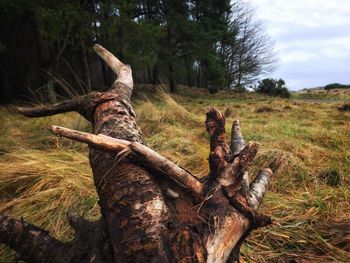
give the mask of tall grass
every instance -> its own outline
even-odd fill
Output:
[[[143,131],[148,145],[200,177],[205,176],[208,170],[207,158],[209,153],[208,138],[204,124],[206,111],[212,106],[216,106],[223,111],[227,111],[227,130],[229,134],[233,118],[239,118],[246,140],[254,140],[261,143],[259,152],[250,171],[251,176],[255,175],[261,166],[271,167],[275,172],[271,188],[262,207],[263,211],[273,216],[282,226],[274,226],[254,231],[242,248],[243,262],[289,262],[293,259],[297,262],[350,262],[350,218],[349,214],[350,140],[350,113],[337,111],[338,102],[319,103],[314,101],[273,99],[252,94],[220,93],[212,96],[201,90],[192,90],[180,87],[180,95],[172,96],[164,91],[151,94],[145,93],[134,102],[139,124]],[[16,114],[12,108],[1,108],[0,145],[0,212],[29,221],[50,231],[52,235],[65,240],[72,238],[72,233],[65,218],[67,210],[75,210],[89,219],[99,218],[99,212],[96,195],[87,158],[87,147],[81,144],[52,136],[46,130],[47,126],[54,124],[82,130],[89,130],[89,125],[74,113],[38,119],[27,119]],[[338,184],[331,184],[324,178],[325,174],[339,176]],[[9,259],[10,255],[2,250],[1,260]],[[258,111],[264,107],[270,107],[273,111]]]

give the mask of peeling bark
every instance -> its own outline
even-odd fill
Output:
[[[94,50],[111,68],[117,77],[110,90],[104,93],[95,92],[85,96],[50,106],[43,106],[35,108],[19,108],[19,112],[28,117],[41,117],[69,111],[77,111],[92,123],[92,133],[85,133],[55,126],[49,129],[55,134],[89,144],[89,157],[96,189],[99,197],[102,216],[99,221],[89,222],[78,216],[69,214],[68,219],[75,232],[74,241],[64,243],[51,237],[43,230],[6,216],[0,216],[0,241],[20,252],[21,258],[29,262],[219,262],[235,261],[239,256],[239,247],[252,230],[272,223],[271,217],[257,213],[257,209],[261,202],[269,184],[272,173],[270,169],[262,169],[250,186],[247,170],[258,150],[258,144],[254,142],[245,143],[237,120],[233,125],[230,146],[226,143],[225,116],[214,107],[207,113],[206,128],[211,136],[209,162],[210,169],[207,182],[203,185],[190,173],[146,146],[142,133],[135,120],[135,114],[130,103],[133,86],[131,67],[124,64],[101,46],[96,44]]]

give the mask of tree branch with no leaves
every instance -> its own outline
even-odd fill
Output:
[[[200,195],[204,193],[204,185],[198,181],[195,177],[169,160],[141,143],[117,139],[103,135],[96,135],[69,129],[57,126],[52,126],[48,129],[55,135],[61,136],[85,143],[86,143],[94,147],[109,151],[118,153],[122,151],[130,150],[145,161],[150,167],[155,168],[163,174],[165,174],[192,192],[196,195]]]

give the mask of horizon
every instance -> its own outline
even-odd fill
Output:
[[[247,3],[251,3],[256,10],[257,19],[261,19],[264,23],[266,31],[275,43],[275,50],[279,59],[279,67],[270,77],[277,79],[281,78],[284,79],[288,88],[293,91],[300,90],[307,88],[323,87],[328,84],[334,83],[338,83],[346,85],[350,84],[350,46],[350,5],[344,1],[337,0],[330,2],[326,2],[319,0],[313,0],[306,2],[299,0],[292,1],[292,2],[284,0],[276,2],[271,0],[246,0]]]

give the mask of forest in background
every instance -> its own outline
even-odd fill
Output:
[[[92,90],[102,90],[110,85],[113,79],[113,74],[93,53],[91,48],[95,42],[102,44],[133,68],[134,79],[135,83],[169,84],[170,90],[176,92],[178,84],[216,89],[242,89],[255,83],[259,78],[272,72],[276,65],[276,59],[273,49],[273,43],[264,30],[263,23],[256,18],[253,8],[243,1],[209,0],[172,1],[168,0],[134,0],[128,1],[104,0],[47,1],[41,0],[1,0],[0,5],[0,20],[2,31],[0,35],[0,62],[2,66],[0,72],[1,102],[8,102],[15,99],[33,98],[39,101],[57,102],[61,96],[65,97],[88,92]]]

